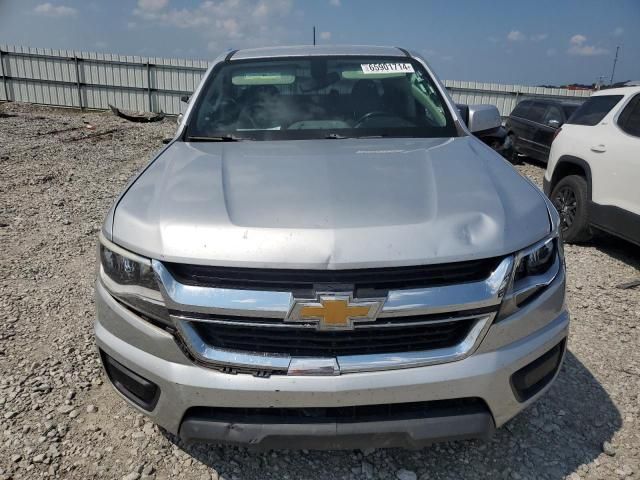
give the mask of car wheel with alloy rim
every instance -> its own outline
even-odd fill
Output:
[[[584,242],[589,240],[592,235],[589,226],[587,205],[588,207],[587,183],[583,176],[576,175],[570,175],[561,179],[552,190],[551,199],[561,218],[561,226],[563,239],[568,242]]]

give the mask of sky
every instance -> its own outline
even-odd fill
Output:
[[[537,85],[545,84],[594,83],[602,76],[609,81],[616,47],[621,48],[614,81],[640,80],[640,0],[456,0],[440,1],[418,0],[61,0],[0,0],[0,44],[105,52],[132,55],[211,59],[230,49],[272,45],[311,44],[313,24],[317,26],[317,44],[371,44],[400,46],[423,54],[441,79]]]

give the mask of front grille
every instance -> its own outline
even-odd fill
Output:
[[[306,328],[257,328],[251,325],[240,325],[204,322],[193,322],[192,325],[206,344],[217,348],[238,351],[283,354],[300,357],[331,357],[353,355],[409,352],[423,351],[451,347],[458,344],[468,335],[469,331],[477,319],[472,318],[426,323],[418,323],[421,317],[401,317],[406,322],[411,319],[415,324],[394,325],[390,323],[383,328],[359,328],[347,331],[318,331]],[[378,319],[381,322],[387,319]]]
[[[191,407],[185,414],[185,419],[198,419],[202,420],[246,424],[296,424],[319,423],[350,423],[401,420],[468,414],[486,412],[488,407],[480,398],[461,398],[456,399],[407,403],[330,407],[292,408],[253,408]]]
[[[253,328],[272,327],[296,329],[305,328],[316,328],[318,322],[312,321],[306,322],[298,321],[294,323],[285,321],[280,318],[275,318],[217,314],[194,312],[184,312],[177,310],[169,310],[169,313],[177,319],[188,321],[198,321],[248,326]],[[471,317],[478,318],[496,312],[497,306],[490,306],[454,312],[447,312],[440,314],[418,315],[409,315],[390,317],[380,317],[374,320],[358,320],[354,325],[355,329],[368,328],[382,328],[396,325],[401,326],[408,324],[435,322],[450,320],[459,320]]]
[[[170,263],[163,264],[177,281],[184,284],[211,287],[246,290],[260,290],[293,292],[296,296],[311,295],[317,285],[353,285],[356,297],[364,298],[392,290],[429,287],[480,281],[486,279],[500,263],[500,258],[485,259],[442,264],[403,267],[333,270],[263,269],[207,266]]]

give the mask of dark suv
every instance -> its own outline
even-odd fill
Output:
[[[578,107],[579,103],[571,103],[563,101],[545,99],[535,100],[524,100],[517,105],[506,121],[506,128],[510,137],[513,148],[512,162],[517,164],[520,160],[520,155],[525,155],[546,163],[553,139],[558,130]]]

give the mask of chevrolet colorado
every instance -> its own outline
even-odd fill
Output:
[[[175,137],[127,187],[108,213],[99,237],[95,336],[107,377],[121,396],[159,425],[188,441],[226,442],[273,448],[416,447],[444,439],[485,438],[541,395],[556,377],[564,356],[569,320],[565,302],[565,270],[558,214],[540,190],[471,133],[483,129],[482,111],[470,116],[467,126],[439,80],[421,56],[393,47],[319,46],[248,49],[229,52],[213,62],[188,104]]]

